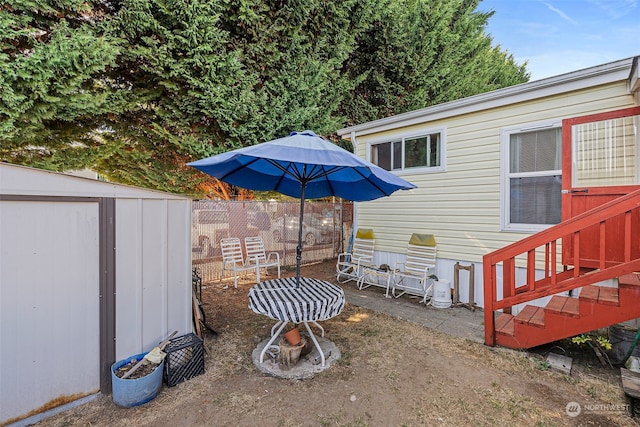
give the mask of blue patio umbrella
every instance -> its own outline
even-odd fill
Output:
[[[416,188],[416,186],[334,144],[311,131],[307,130],[301,132],[292,132],[289,136],[224,153],[187,164],[222,181],[242,188],[260,191],[274,191],[300,199],[300,210],[296,274],[299,283],[302,248],[302,227],[304,212],[304,200],[333,196],[353,201],[367,201],[390,195],[395,191]]]

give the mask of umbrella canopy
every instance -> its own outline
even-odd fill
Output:
[[[390,195],[395,191],[412,189],[416,186],[377,166],[360,158],[310,131],[292,132],[289,136],[224,153],[189,163],[188,165],[198,169],[224,182],[243,188],[260,191],[276,191],[283,194],[301,199],[299,236],[297,256],[297,277],[299,277],[302,242],[302,224],[304,208],[304,199],[334,196],[353,201],[367,201]]]

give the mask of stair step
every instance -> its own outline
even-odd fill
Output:
[[[568,316],[576,318],[580,318],[579,301],[577,298],[575,298],[554,295],[544,309],[546,312]]]
[[[544,308],[531,305],[527,305],[516,315],[515,320],[516,322],[529,325],[535,327],[544,328],[545,324]]]
[[[619,292],[618,288],[610,287],[601,287],[599,296],[598,303],[608,305],[615,306],[619,305]]]
[[[632,274],[627,274],[619,277],[619,285],[638,286],[640,286],[640,274],[636,273],[630,273]]]
[[[496,318],[495,325],[495,332],[499,334],[503,334],[513,336],[514,334],[514,316],[509,314],[503,313]]]
[[[600,286],[588,285],[583,287],[580,291],[579,298],[581,300],[589,301],[597,303],[599,294]]]
[[[611,306],[619,306],[619,293],[618,288],[607,287],[591,285],[589,285],[582,288],[579,297],[580,300]]]
[[[495,340],[498,345],[516,349],[530,348],[546,343],[573,336],[627,320],[640,317],[640,307],[638,303],[640,295],[640,285],[636,293],[629,287],[616,288],[590,285],[582,288],[579,299],[557,295],[552,296],[545,308],[530,305],[524,306],[517,316],[505,315],[496,319],[500,331],[496,330]],[[631,297],[627,296],[626,292],[630,293]]]

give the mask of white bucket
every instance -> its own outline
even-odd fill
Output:
[[[449,308],[452,304],[451,297],[451,293],[450,282],[446,280],[433,281],[433,295],[431,301],[431,305],[436,308]]]

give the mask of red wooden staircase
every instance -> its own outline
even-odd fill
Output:
[[[586,212],[518,242],[484,256],[485,344],[492,346],[497,345],[517,349],[529,348],[640,317],[640,273],[640,240],[638,235],[640,208],[640,189]],[[581,261],[580,252],[585,244],[598,247],[599,258],[596,263]],[[607,230],[613,229],[619,234],[622,228],[624,239],[606,239]],[[622,253],[621,259],[611,259],[610,253]],[[515,316],[511,314],[515,306],[521,308]],[[523,273],[517,274],[517,266]]]

